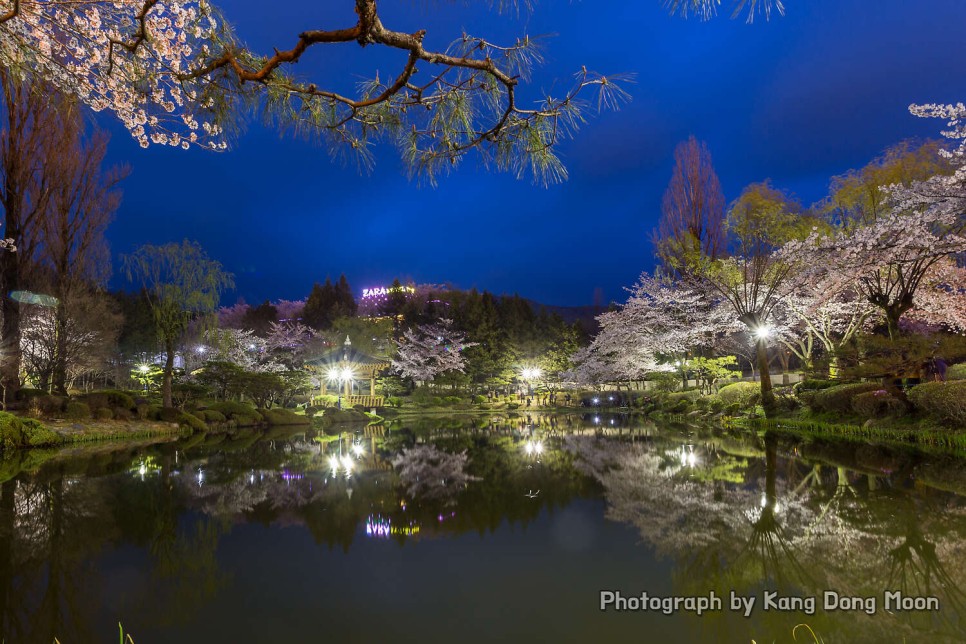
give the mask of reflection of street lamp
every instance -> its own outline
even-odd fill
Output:
[[[338,393],[337,408],[341,410],[341,402],[343,383],[353,380],[353,374],[351,370],[347,368],[340,369],[332,368],[328,373],[328,379],[331,381],[336,381],[338,384]]]

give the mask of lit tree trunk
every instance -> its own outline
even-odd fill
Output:
[[[162,403],[164,407],[172,407],[172,387],[173,369],[175,350],[174,345],[174,341],[169,338],[165,340],[165,347],[166,355],[162,381],[162,395],[163,401]]]
[[[777,411],[770,375],[767,346],[767,342],[765,338],[760,338],[756,340],[756,349],[758,369],[760,377],[760,385],[762,405],[766,418],[773,418]]]

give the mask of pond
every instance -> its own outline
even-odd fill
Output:
[[[136,642],[453,641],[792,641],[795,625],[804,624],[826,642],[960,641],[966,638],[966,462],[856,444],[811,442],[772,433],[762,435],[632,421],[622,416],[571,416],[417,421],[326,434],[240,432],[150,443],[105,445],[57,453],[22,453],[0,466],[0,635],[6,642],[116,642],[119,621]],[[814,641],[802,625],[796,641]]]

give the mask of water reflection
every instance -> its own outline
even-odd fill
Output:
[[[470,532],[484,537],[468,546],[481,557],[524,550],[569,566],[574,552],[598,568],[643,556],[649,571],[663,571],[664,578],[637,577],[637,592],[664,584],[678,596],[759,596],[768,589],[784,597],[818,597],[833,589],[843,598],[878,598],[878,610],[806,610],[757,610],[750,619],[727,609],[698,618],[676,615],[661,624],[672,639],[787,640],[793,625],[805,621],[829,642],[963,639],[966,468],[961,462],[875,448],[798,442],[775,435],[745,437],[680,425],[655,427],[618,414],[441,420],[426,419],[339,434],[241,432],[151,445],[58,456],[26,471],[5,462],[0,490],[0,633],[8,641],[102,641],[117,617],[163,639],[176,627],[197,628],[234,599],[253,565],[264,584],[287,583],[281,572],[261,568],[250,528],[261,528],[258,546],[270,549],[292,529],[349,561],[365,562],[368,544],[387,542],[401,546],[390,569],[411,557],[446,551],[444,544]],[[586,612],[565,611],[557,618],[571,630],[581,625],[616,635],[638,632],[634,622],[607,621],[588,604]],[[883,610],[886,589],[910,597],[939,597],[941,611]],[[581,499],[604,499],[606,520],[634,528],[635,538],[625,544],[607,532],[600,516],[577,510]],[[586,576],[544,591],[578,599],[597,589]],[[525,528],[554,515],[550,541],[535,541]],[[491,565],[508,579],[517,574],[521,561],[497,556]],[[494,588],[483,585],[468,603],[485,606],[494,601]],[[258,619],[271,623],[279,607],[252,607]],[[449,555],[429,554],[430,571]]]

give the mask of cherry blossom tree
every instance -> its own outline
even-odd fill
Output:
[[[606,381],[641,379],[648,372],[672,370],[671,363],[689,352],[708,347],[714,342],[715,337],[732,323],[727,311],[708,298],[708,294],[698,289],[674,284],[644,272],[630,291],[631,295],[625,305],[618,310],[605,312],[597,318],[601,328],[591,346],[574,357],[580,366],[576,371],[582,378],[607,377]]]
[[[391,361],[392,369],[402,376],[425,382],[432,382],[437,375],[453,371],[464,372],[465,362],[461,352],[468,347],[476,346],[476,343],[466,341],[464,334],[453,329],[453,320],[442,318],[436,322],[409,329],[403,334],[403,338],[397,342],[397,354]]]
[[[530,173],[544,184],[566,178],[566,171],[554,151],[559,141],[571,135],[586,118],[587,106],[577,98],[590,89],[598,92],[591,105],[598,110],[616,108],[628,98],[616,76],[602,76],[581,68],[571,86],[556,96],[546,95],[531,103],[520,95],[520,84],[531,79],[532,68],[543,60],[538,40],[525,35],[504,46],[466,33],[445,49],[430,48],[427,31],[403,32],[383,24],[377,0],[345,1],[346,23],[332,28],[301,29],[291,46],[264,56],[244,46],[227,20],[206,0],[95,0],[78,4],[38,0],[14,0],[0,16],[0,64],[20,75],[35,74],[96,110],[112,112],[144,148],[152,144],[189,148],[193,145],[224,150],[241,116],[257,106],[281,129],[324,139],[336,154],[348,155],[367,168],[372,162],[371,145],[384,140],[397,146],[410,173],[431,179],[449,170],[473,149],[479,152],[485,165],[520,175]],[[398,51],[403,57],[398,70],[387,78],[377,75],[363,82],[357,94],[296,76],[289,71],[312,50],[349,43]],[[494,2],[499,10],[516,9],[516,0]]]

